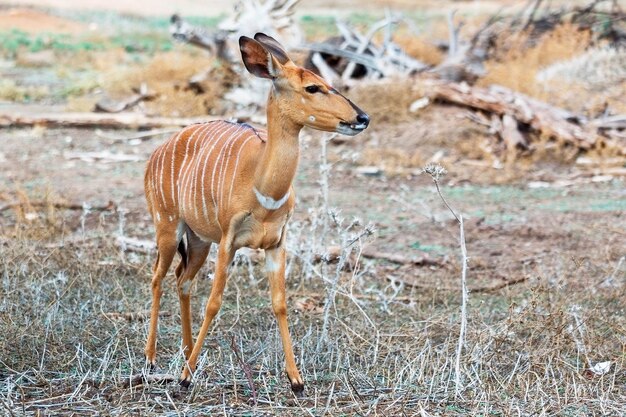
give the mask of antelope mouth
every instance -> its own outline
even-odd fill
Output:
[[[338,125],[335,132],[342,134],[350,136],[356,135],[366,129],[368,125],[367,123],[348,123],[341,121]]]

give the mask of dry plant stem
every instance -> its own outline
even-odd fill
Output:
[[[467,264],[468,260],[467,255],[462,215],[457,216],[444,197],[440,189],[438,182],[438,176],[446,172],[442,168],[441,171],[425,169],[431,176],[435,184],[438,194],[446,206],[459,223],[460,231],[460,242],[462,258],[462,265],[461,284],[462,292],[461,315],[461,322],[456,355],[455,368],[455,392],[458,397],[463,389],[461,377],[461,369],[460,365],[463,346],[465,343],[465,337],[467,325],[467,309],[468,293],[466,280],[467,270]]]
[[[468,261],[466,248],[462,214],[459,218],[460,237],[460,241],[462,256],[462,273],[461,277],[462,293],[461,320],[461,324],[457,349],[455,368],[455,382],[456,394],[459,395],[461,391],[462,387],[460,364],[462,350],[464,343],[467,324],[467,309],[468,293],[466,280],[467,270],[467,261]]]
[[[237,345],[236,346],[235,336],[232,336],[231,341],[231,347],[245,375],[252,393],[253,400],[255,405],[258,403],[257,392],[250,367],[243,359],[242,355]]]
[[[452,208],[450,206],[447,201],[444,197],[440,189],[439,184],[437,179],[433,178],[438,194],[442,200],[445,205],[460,224],[462,224],[462,220],[456,214]]]
[[[329,191],[328,180],[330,168],[327,159],[327,143],[329,140],[326,135],[322,135],[320,143],[321,144],[320,159],[320,183],[322,203],[322,228],[321,241],[326,242],[327,240],[330,217],[329,214],[328,197]],[[338,280],[332,280],[331,287],[327,289],[327,296],[324,309],[323,322],[321,336],[319,340],[328,345],[328,325],[330,317],[330,312],[331,306],[334,302]],[[318,346],[318,351],[322,348],[321,342]],[[327,246],[324,242],[324,250],[326,250]],[[321,267],[323,272],[324,266]]]

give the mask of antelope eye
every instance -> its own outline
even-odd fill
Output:
[[[318,92],[320,92],[320,87],[316,85],[310,85],[304,88],[307,93],[314,94]]]

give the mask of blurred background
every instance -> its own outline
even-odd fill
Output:
[[[626,326],[624,314],[626,271],[626,3],[615,0],[454,0],[329,1],[325,0],[176,1],[31,0],[0,4],[0,332],[0,399],[7,412],[47,415],[97,413],[274,415],[621,415],[624,405]],[[296,180],[297,208],[289,230],[288,293],[296,355],[308,387],[304,399],[294,399],[282,374],[282,353],[267,294],[262,253],[242,250],[236,259],[220,316],[209,338],[192,391],[132,379],[142,370],[154,246],[152,225],[143,196],[143,171],[150,152],[185,125],[216,119],[236,120],[264,128],[268,83],[250,76],[242,65],[237,39],[262,31],[280,40],[296,63],[319,74],[372,116],[370,128],[354,138],[305,130],[301,133],[301,162]],[[177,375],[182,365],[177,296],[171,280],[165,284],[159,340],[160,367],[165,374]],[[466,223],[469,302],[462,312],[459,224],[438,193]],[[212,264],[209,260],[195,281],[194,324],[200,322],[209,292]],[[463,318],[469,323],[459,352],[456,348]]]

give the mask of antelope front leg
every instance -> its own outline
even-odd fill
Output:
[[[272,306],[278,323],[286,362],[286,371],[291,384],[292,391],[298,393],[302,392],[304,388],[304,384],[297,367],[294,356],[291,339],[288,326],[285,290],[285,251],[282,246],[277,248],[265,251],[266,259],[266,269],[268,276],[270,286]]]
[[[190,356],[182,373],[180,383],[183,387],[188,387],[191,382],[192,375],[196,368],[197,361],[209,328],[214,318],[221,306],[223,293],[225,288],[227,277],[228,267],[234,256],[234,252],[229,241],[220,244],[219,247],[213,283],[211,291],[206,307],[204,319],[196,341]]]

